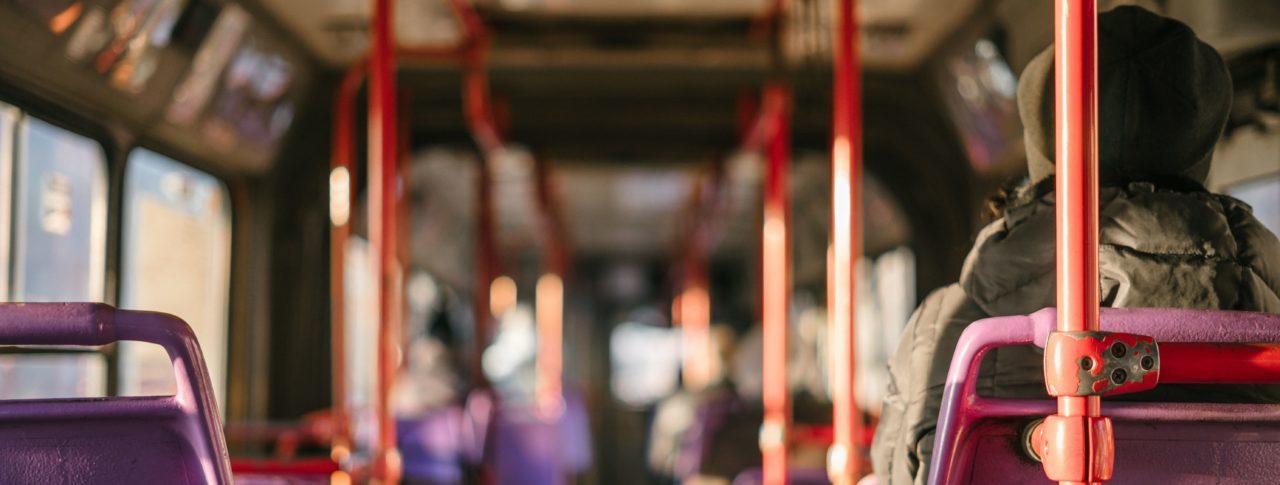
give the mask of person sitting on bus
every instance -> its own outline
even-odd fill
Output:
[[[1136,7],[1121,7],[1099,15],[1099,90],[1100,268],[1102,305],[1110,307],[1168,307],[1245,310],[1280,313],[1280,241],[1254,218],[1251,207],[1231,197],[1209,193],[1203,188],[1213,153],[1232,106],[1232,81],[1221,56],[1185,25]],[[958,338],[969,323],[988,317],[1027,314],[1055,305],[1054,110],[1052,47],[1035,58],[1023,71],[1018,90],[1019,111],[1023,121],[1029,178],[1006,199],[1002,217],[983,228],[966,260],[958,283],[932,292],[916,310],[889,365],[889,379],[880,422],[871,452],[877,479],[882,484],[925,483],[945,380]],[[1032,346],[1002,348],[989,354],[981,368],[978,390],[984,395],[1013,398],[1045,398],[1042,352]],[[1274,387],[1216,387],[1210,391],[1184,386],[1162,386],[1144,398],[1169,401],[1280,402]]]

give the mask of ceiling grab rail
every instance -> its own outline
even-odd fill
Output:
[[[858,259],[862,252],[861,190],[862,176],[862,118],[861,85],[856,0],[839,0],[837,7],[837,24],[833,53],[833,132],[831,154],[831,254],[828,260],[830,355],[834,442],[828,453],[828,473],[834,485],[851,485],[859,479],[864,468],[860,447],[863,427],[862,416],[856,400],[856,279]]]

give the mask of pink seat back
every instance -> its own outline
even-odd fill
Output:
[[[166,314],[117,310],[104,304],[74,303],[42,303],[38,304],[0,304],[0,345],[61,345],[100,346],[123,340],[157,343],[167,351],[175,370],[176,396],[164,396],[0,401],[0,483],[69,483],[88,484],[147,483],[186,484],[230,484],[228,457],[206,367],[193,333],[184,321]]]
[[[1280,404],[1229,404],[1110,402],[1104,399],[1103,413],[1114,421],[1116,446],[1115,476],[1110,483],[1159,483],[1166,485],[1213,483],[1259,483],[1274,480],[1280,457]],[[998,317],[976,322],[966,329],[957,346],[947,378],[930,471],[929,484],[990,483],[1049,483],[1040,465],[1021,452],[1021,432],[1031,421],[1056,412],[1056,403],[1047,397],[1042,400],[1016,400],[979,397],[975,389],[981,357],[995,347],[1032,344],[1043,347],[1049,333],[1056,327],[1056,313],[1052,307],[1028,316]],[[1214,342],[1231,343],[1280,342],[1280,316],[1246,312],[1167,309],[1101,309],[1102,330],[1150,335],[1158,342]]]

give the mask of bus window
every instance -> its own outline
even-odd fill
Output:
[[[352,432],[359,448],[366,449],[376,441],[376,427],[372,426],[375,409],[373,400],[376,393],[377,334],[375,330],[378,313],[373,277],[375,265],[371,258],[369,242],[362,238],[354,236],[348,239],[344,284],[346,293],[345,320],[346,345],[345,349],[347,404],[351,419]]]
[[[16,109],[0,103],[0,301],[6,300],[9,295],[10,256],[11,224],[11,196],[13,192],[12,175],[15,129],[19,113]]]
[[[121,307],[170,313],[190,323],[201,345],[218,402],[223,404],[227,351],[231,225],[228,196],[224,185],[214,177],[147,150],[137,149],[130,154],[125,171],[122,255]],[[172,367],[163,349],[157,346],[126,342],[120,345],[120,392],[124,395],[153,395],[172,394],[174,390]]]
[[[997,168],[1001,162],[1018,158],[1020,147],[1016,142],[1021,135],[1016,109],[1015,96],[1017,80],[994,43],[986,38],[975,41],[971,48],[962,50],[947,60],[944,67],[943,92],[947,109],[960,134],[972,168],[976,171],[983,172]]]
[[[6,194],[0,201],[0,270],[0,297],[15,301],[102,301],[106,181],[105,156],[100,146],[94,141],[31,118],[21,119],[18,110],[0,104],[0,194]],[[105,396],[106,366],[104,357],[100,353],[70,350],[41,353],[32,353],[6,348],[0,356],[0,400]]]
[[[610,353],[612,369],[610,386],[615,398],[630,406],[640,407],[652,404],[675,392],[679,385],[682,354],[680,329],[663,326],[633,318],[619,324],[613,329],[610,338]]]
[[[0,354],[0,399],[6,400],[21,399],[38,399],[80,397],[102,397],[106,395],[106,362],[102,354],[95,352],[27,354]]]
[[[97,142],[27,116],[20,124],[15,171],[16,195],[14,215],[12,279],[10,291],[12,301],[102,301],[105,247],[106,205],[106,162],[103,150]]]

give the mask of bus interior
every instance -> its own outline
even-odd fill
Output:
[[[976,235],[988,224],[991,195],[1028,176],[1016,92],[1023,67],[1055,40],[1055,1],[1002,0],[0,0],[0,302],[0,349],[0,404],[125,399],[94,428],[117,439],[130,403],[155,407],[169,428],[196,429],[214,446],[191,451],[204,475],[187,483],[852,483],[872,473],[868,452],[888,378],[884,369],[917,305],[932,291],[955,282]],[[1187,24],[1227,61],[1234,101],[1205,189],[1241,199],[1270,231],[1280,233],[1280,2],[1264,0],[1057,0],[1103,10],[1133,4]],[[95,459],[68,457],[97,446],[110,458],[128,451],[72,436],[54,466],[22,447],[22,424],[50,421],[63,407],[0,408],[0,454],[19,458],[0,469],[0,481],[19,483],[111,483],[168,476],[166,444],[113,475],[40,477],[52,467],[65,473]],[[177,419],[145,396],[171,396],[187,414]],[[70,409],[53,437],[77,426]]]

